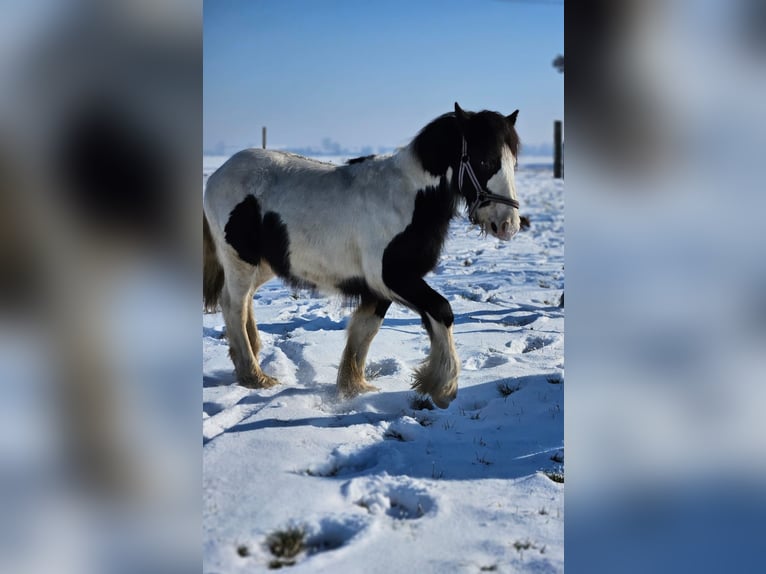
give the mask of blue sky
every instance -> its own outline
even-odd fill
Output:
[[[368,145],[374,151],[406,144],[430,119],[453,109],[454,100],[467,110],[492,109],[506,114],[521,109],[517,126],[523,143],[534,145],[551,143],[553,120],[563,118],[564,96],[563,76],[550,63],[564,48],[563,4],[485,0],[393,0],[382,2],[359,0],[205,0],[204,9],[204,150],[224,149],[228,153],[260,143],[262,125],[268,126],[268,147],[321,147],[323,141],[337,142],[342,148],[359,149]]]

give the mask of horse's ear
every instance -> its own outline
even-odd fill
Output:
[[[455,115],[458,121],[458,124],[462,127],[467,121],[467,114],[462,109],[456,101],[455,104]]]
[[[519,111],[518,109],[511,114],[506,117],[507,121],[513,126],[515,126],[516,121]]]

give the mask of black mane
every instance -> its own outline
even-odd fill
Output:
[[[424,127],[413,140],[412,148],[424,169],[430,173],[439,176],[444,175],[449,167],[459,159],[461,148],[460,133],[454,112],[450,112],[437,118]]]
[[[376,158],[375,154],[370,154],[372,155],[367,155],[359,157],[349,159],[346,163],[347,165],[351,165],[361,163],[370,159]]]

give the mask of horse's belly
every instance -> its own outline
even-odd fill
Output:
[[[338,291],[338,286],[349,279],[364,277],[364,271],[361,264],[361,258],[351,253],[334,250],[325,250],[313,248],[307,248],[300,250],[290,249],[291,274],[296,278],[315,286],[319,289],[328,292]]]

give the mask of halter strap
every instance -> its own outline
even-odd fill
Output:
[[[464,175],[467,173],[476,192],[476,197],[469,207],[469,220],[473,221],[475,212],[481,204],[488,202],[493,202],[508,205],[516,209],[520,207],[519,202],[514,199],[505,197],[491,192],[483,188],[480,184],[471,165],[467,151],[467,142],[464,136],[462,139],[462,151],[458,175],[458,188],[462,194],[463,181]]]

